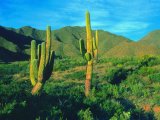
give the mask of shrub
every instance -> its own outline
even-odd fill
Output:
[[[108,82],[113,84],[117,84],[121,83],[122,80],[126,79],[127,75],[127,71],[124,69],[120,67],[121,68],[117,68],[109,69],[111,70],[107,71],[107,75],[106,78]]]
[[[54,108],[53,106],[50,110],[50,114],[51,118],[57,120],[62,119],[62,112],[59,108],[54,106]]]
[[[138,69],[138,74],[145,76],[151,74],[155,73],[157,71],[155,69],[148,67],[141,67],[139,71]]]
[[[109,120],[130,120],[131,115],[130,112],[123,112],[119,114],[115,113],[117,114],[113,114],[115,115]]]
[[[78,112],[78,116],[80,120],[94,120],[93,115],[89,108],[85,109],[87,110],[81,110]]]
[[[156,74],[152,74],[148,76],[151,81],[154,82],[160,82],[160,73],[154,73]]]
[[[155,57],[146,55],[145,57],[144,55],[144,57],[140,59],[139,64],[139,68],[143,66],[149,66],[150,62],[156,61],[155,60],[156,58]]]
[[[16,101],[14,101],[10,103],[5,103],[4,106],[0,108],[0,116],[3,115],[9,114],[14,110],[16,103],[17,105]]]
[[[103,101],[100,105],[100,107],[104,112],[105,110],[105,114],[107,115],[105,115],[107,118],[108,119],[114,116],[114,114],[122,113],[124,111],[124,107],[118,102],[114,99],[109,99],[111,100],[107,100]]]

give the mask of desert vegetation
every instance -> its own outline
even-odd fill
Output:
[[[80,119],[84,120],[99,119],[108,119],[112,120],[117,119],[124,120],[147,119],[151,120],[158,119],[160,111],[159,110],[160,106],[159,99],[159,89],[160,85],[159,82],[160,58],[156,56],[149,56],[151,57],[140,58],[134,57],[99,59],[99,63],[95,65],[95,69],[93,70],[92,83],[92,89],[90,90],[90,94],[87,98],[84,93],[85,71],[85,65],[86,61],[82,59],[79,62],[72,58],[68,58],[58,59],[55,62],[54,72],[44,85],[42,89],[41,94],[35,96],[31,95],[31,90],[32,88],[29,77],[29,61],[19,62],[14,62],[7,64],[0,64],[1,79],[0,86],[0,94],[1,98],[0,105],[0,119],[10,119],[14,120],[27,119],[70,119]]]
[[[74,43],[70,37],[65,41],[61,41],[64,36],[60,36],[58,31],[53,35],[49,25],[45,34],[41,31],[37,35],[35,40],[32,39],[32,34],[28,33],[28,37],[25,36],[23,31],[19,36],[19,31],[14,31],[2,28],[3,30],[8,32],[12,36],[17,35],[18,40],[22,38],[26,39],[28,41],[22,41],[17,44],[12,41],[10,37],[7,38],[5,33],[4,37],[10,41],[3,40],[4,42],[2,51],[7,53],[7,57],[3,53],[0,64],[0,119],[5,120],[66,120],[155,120],[160,118],[160,104],[159,100],[160,98],[159,94],[160,90],[160,57],[157,52],[159,49],[154,46],[150,47],[153,48],[150,53],[133,49],[133,47],[129,47],[130,51],[125,51],[126,47],[120,47],[124,45],[135,45],[139,43],[133,43],[129,40],[122,37],[107,33],[109,39],[119,39],[116,43],[111,42],[104,48],[98,47],[107,42],[105,40],[101,41],[106,33],[98,30],[94,31],[91,28],[90,14],[87,10],[86,15],[86,30],[80,29],[81,33],[72,33],[72,37],[74,37]],[[22,57],[18,62],[17,58],[12,60],[6,60],[13,56],[10,56],[12,52]],[[76,32],[70,28],[66,28],[65,34],[69,34],[68,31]],[[13,47],[8,53],[7,47],[7,43]],[[116,49],[118,54],[119,55],[114,55]],[[46,38],[46,42],[44,42],[44,35]],[[121,45],[114,46],[119,43],[121,43]],[[53,41],[52,37],[57,40]],[[146,51],[146,47],[142,47]],[[156,54],[151,54],[156,52]]]

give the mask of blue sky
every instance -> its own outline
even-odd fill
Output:
[[[30,26],[41,29],[45,29],[47,25],[51,25],[53,29],[58,29],[65,26],[85,26],[85,14],[86,10],[89,10],[91,15],[91,24],[93,29],[100,29],[104,30],[120,35],[127,37],[133,40],[138,40],[144,36],[148,33],[154,30],[160,29],[160,0],[0,0],[0,25],[10,27],[18,28],[24,26]]]

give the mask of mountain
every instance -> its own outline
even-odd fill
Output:
[[[28,37],[33,38],[36,40],[44,40],[45,38],[45,31],[43,30],[38,30],[29,26],[26,26],[22,27],[18,29],[10,28],[6,28],[9,30],[16,32],[18,34],[20,34]]]
[[[30,46],[29,45],[32,38],[19,34],[18,34],[11,30],[5,28],[1,26],[0,27],[0,60],[4,61],[8,62],[6,61],[20,60],[24,60],[28,58],[28,55],[26,54],[26,50],[30,48]]]
[[[160,48],[160,30],[156,30],[149,33],[149,34],[142,38],[139,42],[140,43],[144,45],[152,45],[156,47]]]
[[[137,42],[134,42],[131,40],[122,36],[119,36],[106,31],[101,30],[97,30],[99,31],[99,56],[108,57],[112,57],[133,56],[141,56],[149,54],[155,55],[160,54],[160,30],[153,31]],[[29,26],[25,26],[21,28],[17,29],[13,28],[9,28],[0,26],[0,60],[9,62],[10,61],[24,60],[28,60],[30,55],[30,43],[33,39],[37,41],[37,43],[41,43],[41,42],[45,41],[46,35],[46,31],[44,30],[40,30],[33,28]],[[79,44],[78,40],[81,38],[85,40],[86,42],[86,32],[85,27],[80,27],[76,26],[72,27],[68,26],[57,30],[54,30],[51,32],[53,41],[52,44],[52,49],[56,51],[56,55],[61,57],[65,56],[76,57],[81,57],[79,50]],[[93,29],[92,33],[94,38],[95,32]]]
[[[33,39],[40,43],[43,41],[45,41],[46,31],[42,30],[38,30],[29,26],[27,26],[17,29],[12,28],[8,28],[0,26],[0,60],[5,61],[22,60],[27,59],[29,58],[30,50],[30,43]],[[52,49],[56,51],[56,56],[61,56],[80,57],[79,46],[79,42],[77,41],[81,38],[85,40],[86,34],[86,32],[85,27],[77,27],[79,26],[72,27],[68,26],[57,30],[53,30],[52,33],[53,42]],[[122,36],[120,36],[101,30],[99,30],[99,51],[100,55],[103,55],[112,48],[123,42],[132,42],[132,41]],[[93,33],[93,37],[95,33],[95,31],[94,30]]]
[[[129,42],[131,43],[123,42],[125,43],[121,43],[121,44],[116,46],[108,51],[104,56],[113,57],[120,57],[131,56],[135,56],[140,57],[146,55],[155,55],[160,54],[160,49],[152,45],[144,45],[139,43]]]
[[[119,57],[132,56],[136,56],[153,55],[159,55],[160,53],[160,30],[157,30],[153,31],[148,34],[140,40],[137,42],[122,42],[119,44],[113,47],[102,56],[109,57]]]

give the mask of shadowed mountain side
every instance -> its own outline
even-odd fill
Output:
[[[116,46],[108,51],[109,52],[106,52],[105,56],[112,57],[120,57],[131,56],[135,56],[140,57],[146,55],[155,55],[160,54],[160,49],[155,47],[156,46],[149,45],[145,45],[137,43],[129,43],[125,42],[127,43],[123,43],[117,46]]]
[[[0,26],[0,49],[1,47],[0,54],[0,60],[5,61],[13,61],[24,60],[29,58],[30,50],[30,43],[33,38],[31,37],[26,36],[21,34],[16,33],[14,28],[10,28],[10,29]],[[41,43],[39,42],[41,41],[37,40],[38,43]]]
[[[6,62],[10,62],[24,60],[28,59],[30,57],[28,55],[21,53],[16,53],[8,50],[1,47],[0,48],[0,61]]]
[[[20,49],[17,44],[14,43],[9,41],[4,38],[0,36],[0,47],[1,47],[10,51],[14,52],[15,53],[20,51]]]
[[[33,28],[29,26],[26,26],[22,27],[18,29],[10,28],[6,28],[13,31],[17,33],[28,37],[36,40],[40,40],[41,42],[41,40],[45,41],[46,32],[44,30],[40,30]]]
[[[15,32],[11,30],[9,30],[5,28],[0,26],[0,37],[6,39],[6,40],[15,44],[20,48],[23,49],[25,49],[25,45],[28,44],[28,46],[33,38],[22,35]]]

